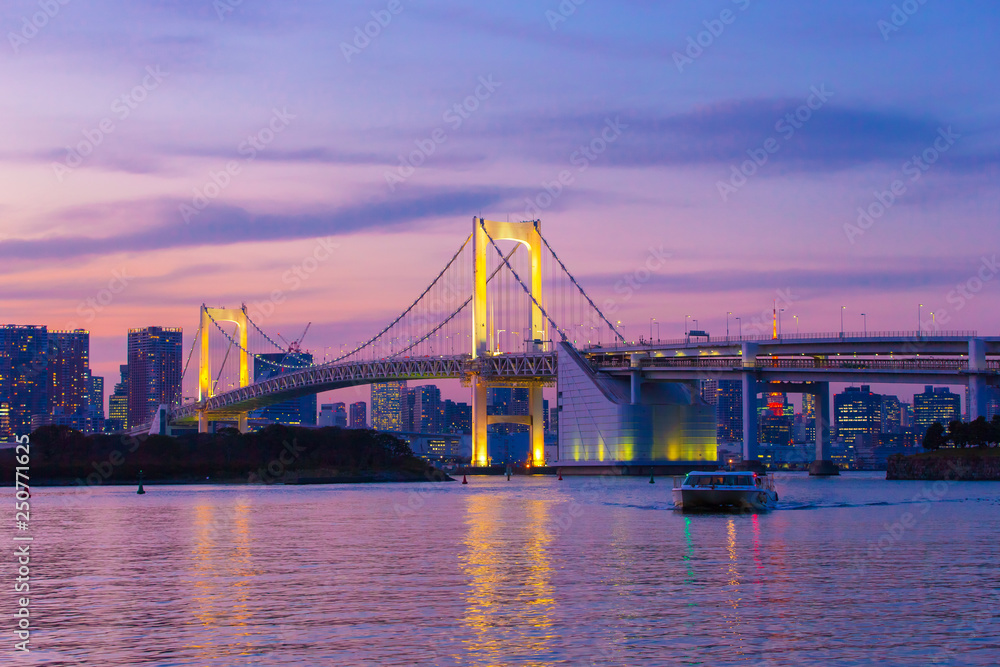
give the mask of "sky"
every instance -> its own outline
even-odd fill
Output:
[[[745,333],[770,331],[770,311],[778,298],[783,330],[826,331],[852,330],[914,330],[920,313],[927,327],[998,335],[1000,174],[1000,5],[934,0],[615,2],[592,0],[486,3],[385,1],[280,3],[261,0],[4,1],[0,18],[0,322],[90,329],[93,370],[113,384],[131,326],[182,326],[189,344],[201,304],[232,306],[264,300],[275,288],[289,292],[267,323],[270,330],[295,333],[313,321],[305,346],[317,351],[366,338],[397,314],[437,273],[469,232],[472,218],[541,218],[545,235],[594,299],[615,298],[614,287],[658,252],[670,256],[619,306],[627,337],[638,337],[655,317],[663,338],[680,337],[693,319],[713,334],[742,325]],[[329,257],[292,291],[283,276],[322,245]],[[542,197],[563,172],[570,176],[555,196]],[[339,400],[367,398],[367,390],[356,389]]]

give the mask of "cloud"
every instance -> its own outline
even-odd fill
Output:
[[[212,204],[195,216],[188,225],[184,223],[178,209],[180,202],[145,202],[122,204],[125,213],[145,210],[148,217],[157,219],[153,225],[136,231],[127,231],[104,237],[82,236],[56,236],[34,239],[8,239],[0,241],[0,258],[25,260],[62,259],[130,252],[144,252],[174,248],[299,239],[397,228],[442,217],[465,215],[510,199],[514,193],[502,188],[474,188],[459,190],[424,188],[411,195],[373,202],[352,204],[316,213],[285,214],[257,214],[240,207]],[[98,215],[117,206],[104,204],[93,211],[67,211],[66,216]]]

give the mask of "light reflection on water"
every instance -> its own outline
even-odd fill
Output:
[[[834,481],[786,475],[781,481],[782,509],[762,515],[683,515],[671,510],[669,485],[632,479],[590,480],[575,478],[471,478],[470,485],[447,484],[290,487],[151,487],[141,498],[132,489],[109,488],[63,503],[64,489],[37,489],[32,496],[32,588],[33,650],[26,664],[161,665],[436,664],[450,665],[653,664],[865,664],[876,657],[888,664],[995,664],[998,651],[1000,483],[952,484],[939,502],[929,506],[911,502],[922,483],[885,482],[873,475],[847,475]],[[886,535],[906,511],[916,516],[915,526],[890,542]],[[420,507],[413,515],[397,516],[397,505]],[[13,537],[5,524],[0,539]]]

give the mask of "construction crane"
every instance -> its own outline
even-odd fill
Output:
[[[311,322],[308,322],[303,332],[296,340],[290,341],[286,339],[278,332],[278,336],[288,347],[288,353],[293,354],[297,354],[301,353],[301,343],[309,329]]]

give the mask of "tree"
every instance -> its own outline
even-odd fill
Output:
[[[987,447],[990,437],[991,426],[986,420],[984,416],[980,416],[967,425],[969,441],[970,446],[976,446],[982,448]]]
[[[946,442],[944,426],[939,422],[934,422],[925,433],[923,440],[923,448],[929,450],[936,450],[943,446]]]
[[[948,439],[953,443],[955,447],[962,448],[966,447],[969,442],[969,430],[968,425],[958,420],[954,420],[950,422],[948,427],[949,435]]]

